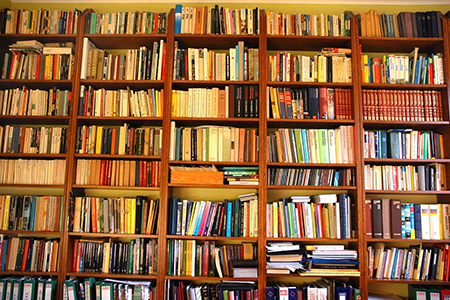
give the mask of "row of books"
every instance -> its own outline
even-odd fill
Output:
[[[268,168],[268,185],[285,186],[355,186],[355,177],[353,168],[339,169],[293,168]]]
[[[126,89],[110,90],[100,89],[96,90],[91,86],[81,85],[80,92],[79,107],[78,116],[110,117],[118,116],[119,117],[127,117],[131,116],[136,117],[161,117],[162,113],[164,94],[164,89],[158,90],[153,89],[134,91],[128,88]]]
[[[383,158],[406,159],[442,159],[444,155],[443,150],[443,136],[439,133],[431,131],[420,131],[409,129],[392,129],[388,130],[364,130],[364,158]]]
[[[83,41],[83,51],[82,62],[81,79],[126,80],[165,80],[165,74],[166,46],[165,40],[155,41],[152,48],[148,48],[142,45],[139,49],[128,49],[125,54],[109,54],[104,50],[98,49],[86,36]]]
[[[129,274],[152,275],[156,274],[157,264],[157,245],[156,240],[151,239],[137,238],[128,242],[84,239],[74,239],[72,270],[74,272],[99,272],[109,274]]]
[[[167,25],[167,14],[164,12],[159,13],[142,11],[144,12],[134,11],[136,12],[97,13],[95,12],[86,12],[85,27],[85,34],[165,34]]]
[[[328,195],[305,196],[293,196],[288,199],[283,198],[266,205],[267,223],[267,237],[324,238],[351,238],[355,236],[355,227],[352,223],[352,218],[355,214],[354,207],[349,196],[345,194],[326,194]]]
[[[315,55],[312,57],[308,56],[298,55],[286,51],[284,52],[278,52],[274,55],[268,55],[268,80],[271,81],[296,82],[331,82],[352,83],[352,65],[350,57],[346,57],[344,53],[323,54]]]
[[[58,272],[59,247],[59,240],[54,239],[50,240],[40,238],[4,237],[2,234],[0,247],[1,249],[1,270],[16,271],[49,272]]]
[[[269,115],[273,118],[304,119],[352,119],[352,108],[351,89],[316,87],[296,89],[277,87],[267,87],[267,98],[270,105],[268,111]]]
[[[424,297],[425,296],[430,298],[428,299],[439,299],[448,300],[450,297],[450,291],[447,287],[443,286],[433,286],[433,287],[421,285],[408,285],[408,296],[412,299],[420,299],[420,297]]]
[[[267,35],[286,35],[309,36],[351,36],[351,23],[350,25],[351,14],[348,12],[338,15],[333,15],[323,14],[317,15],[313,14],[287,13],[276,13],[272,11],[266,11],[267,29]]]
[[[231,200],[226,199],[222,202],[198,201],[181,200],[177,198],[171,199],[169,201],[168,233],[173,235],[202,236],[248,237],[258,237],[258,219],[257,214],[258,199],[256,195],[253,199],[244,201],[239,199]]]
[[[77,164],[75,184],[80,185],[120,186],[152,187],[156,187],[160,186],[160,175],[161,161],[131,160],[94,160],[78,159]]]
[[[38,295],[43,299],[52,299],[56,296],[56,292],[57,280],[55,279],[43,277],[5,277],[0,279],[0,296],[4,299],[29,299],[31,300],[38,299]]]
[[[391,55],[386,55],[381,58],[376,57],[371,58],[367,55],[361,55],[362,73],[362,83],[379,83],[402,84],[444,84],[442,53],[432,54],[427,57],[418,55],[418,49],[416,46],[416,50],[408,56]]]
[[[1,230],[32,231],[60,231],[62,210],[63,197],[59,196],[22,196],[0,195],[0,218]]]
[[[186,91],[180,90],[172,90],[172,117],[179,117],[212,118],[259,118],[259,87],[256,85],[229,85],[222,90],[218,88],[190,88]]]
[[[167,274],[178,276],[204,276],[233,277],[233,265],[236,260],[253,260],[256,256],[257,247],[250,243],[244,243],[240,245],[216,245],[214,241],[205,241],[203,245],[198,244],[196,240],[184,240],[172,239],[168,241],[168,265]]]
[[[298,286],[297,285],[280,283],[277,282],[269,284],[266,289],[266,299],[269,300],[282,299],[285,295],[289,300],[314,299],[340,299],[344,300],[351,299],[360,299],[361,295],[361,291],[359,287],[343,281],[339,279],[329,278],[324,278],[314,282],[302,284]]]
[[[28,153],[51,154],[62,154],[66,152],[66,142],[68,127],[26,127],[10,125],[3,126],[0,126],[0,148],[2,153]]]
[[[68,90],[62,90],[55,87],[49,90],[29,89],[24,86],[20,88],[0,90],[0,106],[2,115],[36,116],[67,116],[70,110],[70,106],[72,99],[72,92]]]
[[[363,115],[363,119],[373,121],[435,121],[443,121],[442,95],[440,91],[420,90],[368,90],[362,89]]]
[[[445,181],[445,165],[437,163],[426,165],[405,165],[401,166],[391,165],[371,165],[367,164],[364,166],[365,182],[365,190],[392,190],[415,191],[440,191],[445,190],[446,186]]]
[[[76,153],[85,154],[100,154],[123,155],[127,154],[132,155],[161,155],[161,145],[162,127],[131,128],[126,122],[123,126],[112,127],[92,125],[88,126],[85,125],[78,127],[77,134]]]
[[[74,217],[71,221],[70,228],[72,232],[101,233],[140,234],[156,234],[159,209],[159,200],[148,199],[146,196],[138,196],[135,198],[124,198],[126,197],[114,198],[84,197],[75,197],[75,201],[71,202],[70,213]]]
[[[401,248],[393,247],[387,248],[384,243],[374,243],[368,246],[369,263],[368,268],[368,272],[369,278],[375,278],[421,280],[445,280],[448,276],[448,270],[447,265],[448,261],[448,244],[433,244],[432,246],[426,247],[421,244],[415,245],[410,245],[409,248]]]
[[[195,299],[196,295],[203,295],[209,299],[238,299],[247,300],[258,299],[259,295],[256,282],[252,281],[244,281],[240,282],[232,281],[226,281],[224,280],[219,283],[204,283],[200,284],[192,283],[188,283],[184,281],[179,281],[167,279],[165,282],[165,300],[170,300],[176,297],[176,299]]]
[[[216,6],[210,8],[206,6],[204,7],[189,7],[178,4],[175,7],[175,34],[218,34],[247,35],[259,34],[259,8],[252,9],[250,8],[233,9]]]
[[[171,121],[171,134],[169,160],[200,161],[221,161],[244,162],[258,162],[258,136],[255,129],[251,129],[222,126],[212,126],[206,125],[193,128],[187,127],[176,127],[175,122]]]
[[[116,296],[122,299],[131,300],[135,296],[143,300],[156,300],[156,284],[152,281],[132,281],[112,279],[107,278],[103,279],[90,277],[86,278],[72,278],[63,281],[63,292],[62,299],[67,300],[71,299],[76,300],[92,300],[96,299],[113,300]]]
[[[2,79],[43,80],[71,80],[73,69],[73,54],[46,54],[26,53],[22,52],[12,53],[5,53],[2,74]]]
[[[268,157],[270,162],[307,163],[355,163],[354,144],[354,130],[353,126],[343,125],[336,129],[279,129],[267,137],[268,143]]]
[[[448,216],[450,212],[450,208],[448,204],[423,204],[403,202],[401,199],[366,199],[365,203],[366,211],[366,229],[367,237],[371,238],[400,239],[446,239],[450,237]]]
[[[440,11],[414,12],[403,12],[391,14],[382,13],[380,14],[375,10],[369,10],[369,12],[362,12],[357,15],[360,29],[360,36],[367,37],[425,37],[442,37],[442,15]]]
[[[2,20],[0,24],[0,32],[8,34],[77,34],[78,18],[82,11],[76,9],[72,11],[51,10],[40,8],[36,10],[26,10],[22,8],[13,10],[7,9],[2,10],[0,15]]]
[[[0,184],[18,184],[41,185],[64,185],[66,161],[64,160],[36,160],[14,159],[8,160],[0,160]]]
[[[175,43],[174,56],[174,61],[173,80],[180,80],[225,81],[225,80],[234,81],[255,81],[259,80],[259,49],[255,48],[249,48],[245,46],[243,41],[239,41],[235,47],[229,48],[228,52],[209,50],[206,48],[196,48],[180,49],[177,42]]]

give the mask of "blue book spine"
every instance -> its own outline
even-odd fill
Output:
[[[193,235],[196,236],[198,236],[200,227],[203,214],[204,213],[205,205],[201,205],[199,211],[196,221],[195,227]]]
[[[339,186],[339,171],[336,171],[335,174],[334,179],[333,186]]]
[[[1,263],[1,270],[4,271],[5,269],[6,259],[9,240],[7,239],[6,238],[3,242],[3,253]]]
[[[181,26],[182,10],[182,6],[181,4],[177,4],[175,7],[175,28],[174,33],[177,34],[181,34]]]
[[[348,224],[347,213],[348,208],[347,205],[346,194],[338,194],[338,199],[340,210],[340,215],[341,225],[342,225],[340,229],[341,231],[341,238],[348,238],[347,231],[348,231],[347,228]]]
[[[304,156],[305,163],[310,163],[309,151],[308,147],[309,143],[308,145],[307,133],[306,129],[302,129],[301,132],[302,143]]]
[[[421,205],[419,204],[414,204],[414,222],[416,239],[420,239],[422,238],[421,225]]]
[[[391,272],[391,273],[389,278],[391,279],[395,279],[395,274],[397,270],[397,268],[395,267],[399,258],[398,255],[399,257],[399,250],[398,248],[394,248],[394,254],[393,252],[394,258],[393,266]]]
[[[402,238],[406,238],[406,219],[405,208],[405,204],[402,203],[401,214],[402,230]]]
[[[31,231],[34,231],[35,229],[35,220],[36,208],[37,196],[33,196],[32,199],[31,210],[30,221],[30,225],[29,227]]]
[[[380,150],[379,148],[381,158],[387,158],[387,132],[385,131],[379,131],[379,136],[380,146]]]
[[[285,220],[286,233],[286,237],[291,237],[290,232],[289,222],[288,217],[288,211],[286,203],[286,199],[284,198],[282,198],[284,212]]]
[[[266,300],[275,300],[274,287],[270,286],[267,286],[266,291]]]
[[[415,223],[415,204],[410,204],[410,218],[411,234],[411,238],[416,238]],[[403,168],[405,168],[404,166]]]
[[[308,98],[309,108],[310,118],[313,119],[319,119],[319,101],[318,88],[312,87],[314,88],[308,88]]]
[[[377,158],[381,158],[380,155],[380,140],[379,131],[375,131],[374,134],[374,140],[375,156]]]
[[[231,228],[232,210],[232,202],[228,202],[227,209],[227,216],[226,233],[226,237],[231,237]]]
[[[236,70],[235,68],[236,72],[236,80],[244,80],[241,78],[239,78],[239,59],[243,59],[239,57],[239,47],[240,46],[236,45]]]

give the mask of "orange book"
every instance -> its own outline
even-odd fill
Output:
[[[28,239],[26,239],[25,242],[23,256],[21,268],[21,271],[25,271],[26,264],[28,252],[29,250],[29,246],[30,240]]]
[[[56,232],[60,230],[60,226],[59,228],[60,223],[59,221],[61,217],[61,201],[62,201],[61,197],[57,197],[56,200],[56,204],[55,219],[53,232],[54,231]]]
[[[136,168],[138,167],[137,164],[139,164],[135,161],[130,161],[130,186],[137,186],[136,181]]]
[[[194,34],[201,34],[202,32],[203,11],[203,7],[196,7],[195,10],[195,25]]]
[[[113,160],[112,162],[111,173],[111,177],[110,184],[108,185],[112,186],[116,186],[117,185],[116,180],[117,176],[116,178],[116,172],[117,160]]]
[[[245,128],[239,128],[239,145],[238,154],[239,152],[238,161],[240,162],[244,162],[244,156],[245,138]]]
[[[50,271],[53,272],[57,271],[57,259],[58,255],[59,245],[58,241],[54,240],[53,243],[53,251],[52,256],[51,267]]]
[[[124,162],[124,172],[122,173],[124,178],[123,185],[126,186],[130,186],[130,160],[129,162],[128,160]]]
[[[115,154],[119,154],[117,153],[115,153],[116,141],[116,135],[117,129],[115,128],[112,129],[111,140],[111,153],[110,153],[111,155]]]

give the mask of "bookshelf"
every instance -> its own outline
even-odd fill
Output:
[[[288,282],[294,279],[293,275],[266,275],[266,246],[268,242],[289,241],[323,244],[345,244],[346,248],[358,250],[360,276],[342,276],[345,280],[360,287],[363,299],[367,298],[369,288],[414,284],[448,285],[448,282],[369,278],[369,272],[365,267],[368,261],[367,248],[375,243],[385,243],[387,247],[405,247],[419,243],[429,245],[450,240],[375,239],[366,237],[365,199],[386,198],[400,198],[406,202],[421,204],[422,197],[427,204],[448,203],[448,191],[402,191],[365,189],[365,165],[409,165],[416,166],[434,163],[444,164],[448,183],[449,116],[448,61],[450,53],[448,20],[443,17],[443,38],[406,38],[360,37],[357,32],[358,19],[349,12],[352,31],[350,36],[303,36],[267,34],[267,17],[264,10],[260,11],[259,34],[229,35],[197,34],[175,34],[175,13],[172,9],[167,15],[167,33],[147,34],[97,34],[85,33],[85,14],[80,15],[76,34],[0,34],[1,43],[0,56],[8,51],[7,46],[19,40],[36,39],[42,42],[73,42],[76,46],[74,53],[74,73],[71,80],[50,81],[42,80],[0,80],[0,89],[13,89],[25,86],[30,89],[50,89],[54,87],[71,90],[72,100],[69,116],[2,116],[0,125],[55,126],[68,127],[67,151],[63,154],[26,154],[0,153],[1,160],[25,158],[31,160],[65,159],[66,165],[64,185],[1,184],[2,194],[41,195],[45,187],[45,194],[64,196],[61,231],[43,232],[2,230],[2,234],[10,236],[58,238],[60,243],[58,272],[44,274],[58,279],[57,295],[62,295],[63,281],[72,276],[79,278],[108,278],[132,280],[150,280],[156,285],[157,299],[163,299],[167,280],[175,281],[216,282],[233,277],[170,275],[166,272],[169,241],[194,242],[199,245],[214,243],[219,246],[249,243],[257,247],[258,278],[242,278],[257,281],[260,298],[265,299],[266,283],[274,281]],[[352,236],[345,238],[266,237],[267,204],[294,195],[314,195],[323,193],[347,194],[355,206],[355,219]],[[217,203],[248,193],[258,193],[258,237],[201,236],[169,234],[169,225],[166,221],[171,211],[169,199],[180,198],[195,202],[205,200]],[[71,199],[78,197],[134,198],[138,195],[160,200],[157,230],[149,234],[97,232],[74,232],[65,227],[66,221],[70,216]],[[259,138],[259,152],[253,162],[174,160],[170,159],[172,121],[177,127],[190,128],[206,125],[254,129]],[[269,146],[266,137],[281,129],[288,131],[297,129],[316,130],[334,130],[342,127],[352,127],[354,134],[354,157],[352,162],[307,162],[269,161],[265,150]],[[98,48],[115,54],[145,46],[149,49],[162,40],[166,45],[166,54],[164,80],[124,80],[80,79],[84,38],[88,38]],[[127,243],[136,239],[153,240],[159,246],[155,258],[159,270],[151,274],[140,274],[75,272],[72,267],[75,240],[109,241]],[[227,52],[241,42],[248,48],[259,48],[259,80],[188,80],[174,79],[174,67],[175,43],[179,49],[204,48],[221,53]],[[417,85],[370,83],[363,83],[361,77],[360,44],[364,53],[383,55],[387,53],[409,54],[414,47],[419,47],[419,54],[443,53],[444,61],[444,85],[423,84]],[[266,56],[285,51],[310,56],[317,55],[323,47],[351,48],[351,82],[334,82],[270,81]],[[259,88],[259,117],[242,118],[234,117],[189,117],[172,115],[172,92],[193,89],[233,88],[237,86]],[[317,89],[321,88],[350,90],[350,106],[347,119],[303,119],[273,118],[266,89]],[[372,121],[363,118],[363,91],[375,91],[380,89],[398,91],[433,91],[442,94],[443,119],[436,121]],[[415,130],[439,132],[443,137],[444,143],[443,159],[418,159],[364,158],[363,130],[385,130],[393,129],[411,128]],[[161,152],[147,155],[128,154],[110,154],[118,152],[79,153],[78,136],[82,127],[118,128],[127,124],[132,128],[160,128],[162,132],[160,142]],[[161,114],[157,116],[88,116],[81,112],[81,86],[93,91],[142,90],[165,90],[161,95]],[[81,161],[93,162],[97,160],[122,162],[129,161],[155,161],[159,163],[159,185],[146,186],[77,182],[77,168]],[[214,165],[219,168],[238,166],[259,168],[259,184],[253,186],[217,184],[172,183],[169,167],[182,165]],[[298,169],[350,170],[354,175],[353,184],[326,186],[267,184],[271,169]],[[40,272],[15,271],[7,275],[45,275]]]

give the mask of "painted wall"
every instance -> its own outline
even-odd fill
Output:
[[[437,10],[445,13],[450,10],[450,4],[444,5],[353,5],[335,4],[337,5],[321,4],[285,4],[263,3],[244,3],[219,3],[219,6],[227,7],[232,9],[239,8],[253,8],[257,6],[262,9],[285,13],[292,12],[298,13],[317,14],[323,13],[334,14],[339,14],[344,11],[349,10],[356,14],[360,12],[365,12],[371,9],[375,9],[380,13],[397,13],[403,11],[420,11]],[[9,0],[1,0],[1,2],[6,1],[7,6],[9,2],[11,9],[27,8],[25,9],[37,9],[41,7],[48,9],[55,9],[72,10],[76,8],[82,10],[86,8],[91,8],[98,12],[140,11],[150,11],[159,12],[164,11],[168,12],[170,9],[175,7],[175,3],[89,3],[26,3],[12,2]],[[206,6],[211,7],[217,3],[187,3],[179,2],[186,6]]]

